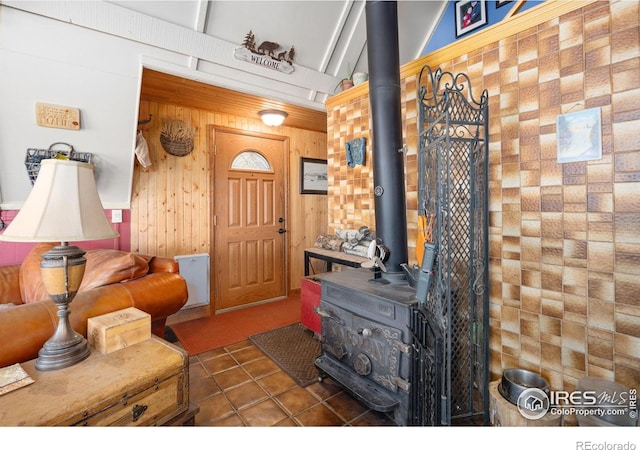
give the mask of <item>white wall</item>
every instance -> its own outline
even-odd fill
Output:
[[[0,196],[2,209],[19,209],[31,187],[24,163],[27,148],[47,148],[54,142],[66,142],[74,146],[76,151],[93,153],[98,187],[105,208],[129,208],[130,197],[141,67],[141,59],[146,56],[159,57],[168,62],[187,64],[187,57],[94,31],[0,5]],[[49,103],[79,108],[81,112],[81,129],[77,131],[36,126],[35,102]]]
[[[69,142],[77,151],[93,153],[101,199],[106,209],[129,208],[141,70],[142,66],[243,92],[315,109],[324,109],[324,103],[314,93],[329,93],[335,86],[335,77],[300,66],[290,75],[237,60],[232,54],[239,45],[206,35],[187,26],[148,16],[113,3],[101,1],[43,1],[3,0],[0,4],[0,208],[19,210],[31,187],[24,164],[27,148],[47,148],[54,142]],[[75,131],[36,126],[35,102],[49,103],[81,109],[81,130]],[[200,2],[185,2],[185,7],[198,8]]]

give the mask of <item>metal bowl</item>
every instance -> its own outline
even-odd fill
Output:
[[[546,380],[539,375],[533,372],[527,370],[514,368],[504,370],[502,377],[501,383],[498,387],[498,390],[503,397],[515,406],[521,393],[530,388],[537,388],[549,395],[549,386]]]

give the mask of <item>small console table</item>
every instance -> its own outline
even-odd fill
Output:
[[[309,248],[304,250],[305,266],[305,277],[309,276],[310,258],[313,258],[325,261],[327,265],[327,272],[332,272],[332,264],[338,264],[346,266],[359,268],[363,262],[368,261],[368,258],[354,255],[351,255],[344,252],[318,248]]]

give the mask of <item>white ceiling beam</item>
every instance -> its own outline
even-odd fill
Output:
[[[200,0],[197,4],[196,13],[193,30],[197,32],[202,33],[204,32],[209,4],[209,0]],[[191,69],[197,69],[198,65],[199,57],[191,56],[188,64]]]
[[[338,40],[333,47],[332,53],[327,65],[329,71],[336,77],[343,78],[343,74],[346,74],[348,65],[355,64],[349,69],[353,70],[362,51],[362,46],[366,44],[366,25],[363,19],[363,13],[365,9],[366,1],[358,1],[356,2],[349,2],[349,9],[343,25],[341,28]],[[355,44],[355,51],[351,46]]]
[[[366,50],[367,43],[366,28],[366,21],[365,6],[366,2],[362,2],[362,6],[358,12],[357,19],[357,24],[354,29],[354,33],[351,38],[349,49],[351,50],[350,55],[355,62],[352,70],[355,71],[358,64]]]
[[[318,67],[318,72],[326,73],[328,67],[337,45],[340,37],[343,32],[351,9],[353,5],[353,0],[349,0],[344,2],[343,8],[326,48],[322,59]],[[329,91],[324,97],[323,94],[314,89],[309,94],[307,98],[312,101],[317,101],[321,100],[323,104],[330,93]],[[338,64],[335,68],[339,68]]]
[[[205,31],[206,20],[208,12],[210,2],[207,0],[200,0],[197,5],[196,17],[195,18],[194,30],[201,33]]]
[[[326,48],[322,59],[318,67],[318,71],[325,73],[332,57],[339,39],[344,30],[346,22],[353,4],[352,0],[348,1],[345,1],[338,21],[337,22]]]
[[[433,21],[425,21],[425,23],[430,23],[430,27],[426,28],[423,40],[420,46],[415,55],[413,55],[413,60],[418,59],[423,56],[423,52],[441,21],[448,5],[447,1],[441,3],[440,7],[436,15],[438,19]]]

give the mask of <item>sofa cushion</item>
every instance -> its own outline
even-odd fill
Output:
[[[87,263],[84,276],[79,290],[82,291],[123,281],[133,280],[145,276],[149,270],[148,260],[142,256],[128,252],[124,252],[116,250],[100,249],[87,251],[85,256]]]
[[[19,275],[20,283],[20,290],[23,303],[30,303],[49,299],[50,298],[44,286],[40,272],[40,263],[42,259],[41,255],[51,249],[56,244],[52,243],[40,243],[35,245],[22,262]]]
[[[149,272],[148,258],[128,252],[104,249],[88,250],[85,255],[87,262],[82,283],[78,290],[82,291],[119,282],[130,280],[142,277]],[[49,299],[49,296],[43,284],[40,269],[41,255],[57,244],[49,243],[39,243],[31,250],[20,267],[20,289],[22,297],[24,303],[31,303]]]
[[[19,273],[20,266],[18,265],[0,266],[0,304],[13,303],[18,304],[22,303],[20,290]]]

